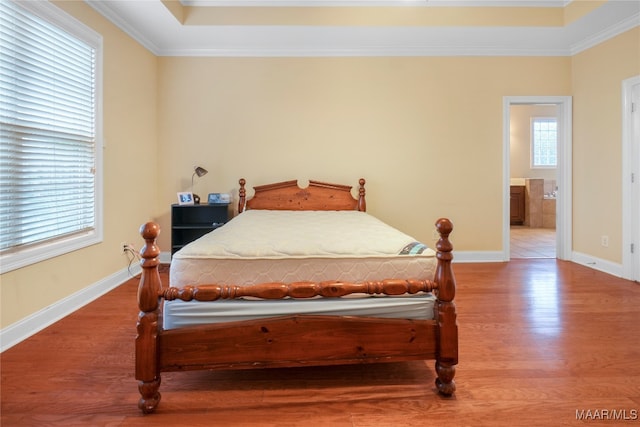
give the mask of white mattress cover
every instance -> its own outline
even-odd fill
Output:
[[[357,282],[390,278],[432,279],[436,265],[435,252],[428,247],[420,253],[398,254],[406,247],[424,248],[411,237],[368,214],[356,211],[285,211],[251,210],[239,215],[225,225],[189,244],[174,254],[170,269],[170,285],[178,287],[193,284],[215,283],[236,285],[279,282],[335,280]],[[410,318],[433,318],[433,298],[431,294],[388,298],[375,297],[299,300],[255,301],[243,300],[198,303],[177,301],[165,302],[164,315],[164,328],[169,329],[188,325],[305,313]]]

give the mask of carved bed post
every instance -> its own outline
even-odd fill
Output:
[[[238,213],[242,213],[244,209],[246,200],[246,191],[245,186],[246,182],[244,178],[241,178],[239,181],[240,188],[239,189]]]
[[[440,393],[447,396],[452,395],[456,388],[454,380],[455,372],[455,366],[458,362],[458,335],[456,315],[456,309],[454,301],[456,284],[451,264],[453,258],[452,251],[453,247],[449,239],[453,226],[450,220],[442,218],[436,222],[436,227],[441,237],[436,244],[438,263],[434,279],[438,286],[436,293],[437,299],[435,310],[435,315],[438,326],[437,331],[437,341],[436,370],[437,374],[436,385]]]
[[[136,378],[139,382],[138,388],[141,395],[138,406],[145,413],[150,413],[154,411],[160,400],[159,388],[161,380],[158,362],[158,335],[159,327],[158,323],[160,311],[159,306],[160,300],[159,296],[162,286],[158,270],[160,250],[156,244],[156,239],[160,231],[158,224],[150,222],[143,225],[140,229],[140,233],[146,242],[141,252],[142,275],[139,283],[137,299],[140,311],[137,323],[137,334],[135,342],[136,369]]]
[[[359,181],[359,190],[358,207],[358,211],[365,212],[366,212],[365,188],[365,183],[366,183],[365,179],[361,178]]]

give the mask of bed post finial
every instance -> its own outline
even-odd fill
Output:
[[[365,186],[364,188],[366,182],[364,178],[360,178],[359,181],[359,190],[358,207],[358,211],[365,212],[367,212],[366,211],[365,188]]]
[[[246,200],[246,191],[245,186],[246,182],[244,178],[241,178],[239,181],[240,188],[239,189],[238,213],[242,213],[244,209]]]
[[[436,221],[436,227],[440,237],[436,244],[437,254],[437,266],[434,279],[438,286],[436,294],[437,298],[435,309],[435,316],[438,327],[437,343],[436,368],[437,375],[436,384],[438,390],[442,395],[451,396],[455,391],[456,387],[453,379],[455,375],[455,366],[458,362],[458,335],[456,307],[454,301],[456,286],[455,278],[451,266],[453,246],[449,240],[449,236],[453,229],[453,225],[449,219],[441,218]]]
[[[439,261],[438,266],[438,270],[435,278],[444,281],[439,286],[440,299],[444,301],[453,301],[455,294],[455,281],[451,267],[453,245],[450,243],[449,236],[453,229],[453,224],[448,218],[439,218],[436,223],[436,228],[440,236],[436,244],[437,256]]]
[[[158,270],[160,250],[156,243],[160,230],[159,225],[153,222],[149,222],[141,226],[140,233],[145,240],[145,244],[141,251],[142,262],[141,260],[142,273],[138,289],[138,305],[140,310],[137,323],[137,334],[135,342],[135,354],[136,358],[135,367],[136,378],[139,382],[138,388],[141,395],[138,406],[146,414],[154,411],[160,400],[160,395],[158,391],[160,384],[160,373],[158,363],[158,322],[160,311],[160,301],[159,294],[162,286]]]

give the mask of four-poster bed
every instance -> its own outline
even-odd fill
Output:
[[[154,412],[160,400],[161,372],[212,369],[245,369],[387,362],[434,359],[437,373],[436,388],[442,395],[451,395],[455,390],[454,377],[458,354],[454,275],[452,269],[451,221],[443,218],[436,221],[436,228],[440,236],[434,252],[366,213],[364,179],[360,179],[357,199],[351,195],[351,186],[310,181],[308,187],[300,188],[296,180],[254,187],[255,194],[248,200],[244,179],[240,179],[238,216],[222,227],[177,252],[171,264],[171,287],[162,286],[158,270],[160,251],[156,243],[160,227],[152,222],[142,225],[140,232],[146,243],[141,252],[143,269],[138,292],[139,313],[136,342],[136,375],[141,396],[138,407],[145,413]],[[399,253],[387,253],[384,246],[395,241],[404,246]],[[281,256],[284,250],[298,252]],[[262,233],[267,242],[260,243]],[[360,222],[365,228],[358,232]]]

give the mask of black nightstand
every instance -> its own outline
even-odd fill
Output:
[[[171,219],[172,223],[171,250],[172,255],[178,250],[188,243],[221,226],[228,221],[228,212],[229,204],[209,204],[187,205],[180,205],[174,204],[172,207]]]

